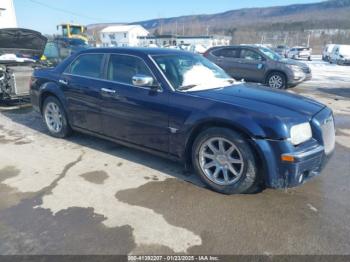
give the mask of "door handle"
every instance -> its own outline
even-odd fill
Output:
[[[101,92],[104,93],[112,94],[116,94],[116,91],[112,89],[102,88],[101,87]]]
[[[59,83],[64,85],[68,85],[68,81],[64,80],[65,79],[61,79],[60,78]]]

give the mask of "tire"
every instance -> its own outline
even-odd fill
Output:
[[[308,61],[312,61],[311,57],[308,57]]]
[[[281,89],[286,89],[287,87],[287,83],[285,75],[279,72],[273,72],[269,74],[266,79],[266,83],[270,88]]]
[[[226,128],[210,128],[202,132],[195,140],[192,149],[192,162],[195,172],[206,185],[213,190],[220,193],[229,195],[233,194],[254,193],[260,185],[260,180],[258,174],[256,160],[253,152],[247,140],[238,133]],[[227,150],[225,154],[231,155],[226,158],[219,153],[215,154],[207,144],[210,144],[219,151],[219,143],[214,142],[219,139],[224,141],[223,151]],[[240,161],[241,163],[230,164],[226,161]],[[224,179],[224,169],[228,177],[228,181]],[[204,168],[211,165],[211,163],[215,163],[215,166],[208,168]],[[230,154],[228,153],[233,147],[235,151]],[[236,174],[235,176],[232,171],[231,171],[233,167]],[[219,169],[218,173],[215,179],[215,174]],[[210,155],[210,159],[206,157]]]
[[[336,60],[336,64],[340,66],[344,64],[341,62],[339,61],[341,60]]]
[[[62,105],[58,99],[52,96],[50,96],[45,99],[42,111],[43,119],[46,126],[51,136],[58,138],[64,138],[70,135],[72,131],[67,120],[67,117]]]

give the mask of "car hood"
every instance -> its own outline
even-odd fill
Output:
[[[219,89],[203,90],[204,91],[193,92],[194,95],[201,97],[232,104],[238,106],[247,108],[249,110],[267,114],[275,117],[287,119],[296,118],[300,119],[301,118],[311,120],[313,116],[322,110],[326,106],[316,101],[299,95],[298,95],[278,90],[271,89],[260,85],[251,85],[243,83],[241,84]]]
[[[302,62],[297,61],[292,59],[289,59],[285,58],[287,59],[283,59],[279,61],[277,61],[283,64],[290,65],[295,65],[303,68],[304,67],[308,67],[308,65]]]
[[[48,39],[39,32],[27,29],[16,28],[14,29],[0,29],[0,54],[16,54],[17,56],[29,58],[39,59],[42,55],[44,51],[47,40]]]

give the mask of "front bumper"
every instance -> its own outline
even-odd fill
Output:
[[[306,81],[308,81],[312,79],[312,73],[309,73],[305,74],[303,76],[297,77],[293,75],[290,79],[290,81],[288,83],[289,86],[294,86]]]
[[[300,53],[296,55],[296,58],[303,59],[307,59],[312,56],[311,55],[310,53],[309,53]]]
[[[265,183],[267,187],[274,188],[287,188],[299,186],[314,177],[320,175],[334,151],[335,139],[334,125],[332,111],[326,107],[312,119],[311,124],[313,131],[313,138],[307,142],[297,147],[293,146],[289,141],[285,140],[280,141],[259,139],[255,141],[256,145],[264,164],[263,166],[265,177]],[[282,156],[288,156],[293,158],[293,162],[287,162],[282,160]]]
[[[319,145],[312,148],[307,149],[307,150],[291,154],[287,154],[293,156],[295,160],[294,163],[283,163],[281,167],[282,171],[284,174],[285,180],[284,187],[295,187],[300,185],[306,182],[312,178],[321,174],[321,172],[330,158],[331,154],[327,156],[324,151],[324,147]]]
[[[340,64],[345,65],[350,65],[350,59],[343,59],[339,60],[340,62]]]

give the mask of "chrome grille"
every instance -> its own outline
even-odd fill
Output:
[[[330,117],[326,119],[321,127],[322,131],[322,136],[324,144],[325,149],[325,153],[328,155],[329,154],[334,150],[335,146],[335,129],[333,116],[330,116]]]

